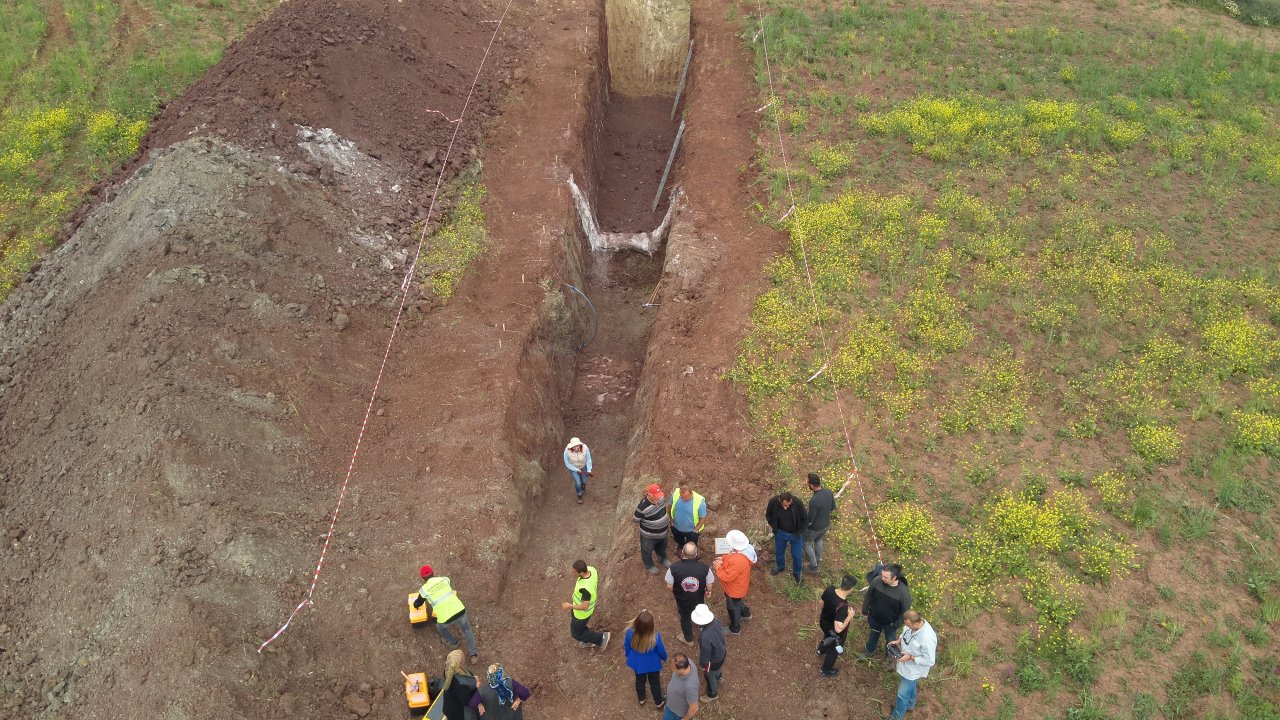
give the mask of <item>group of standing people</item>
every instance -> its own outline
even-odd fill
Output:
[[[788,492],[781,493],[770,500],[766,507],[765,517],[774,536],[776,565],[771,574],[778,575],[785,571],[788,549],[791,559],[793,579],[798,583],[802,581],[801,572],[819,573],[823,551],[824,541],[835,507],[835,497],[831,490],[823,487],[820,476],[816,473],[808,473],[807,483],[812,493],[808,510],[802,501]]]
[[[710,511],[705,497],[687,487],[677,487],[669,500],[657,483],[649,485],[633,514],[639,530],[641,560],[649,574],[662,574],[675,602],[682,642],[698,649],[696,661],[683,651],[669,654],[650,610],[641,610],[626,629],[623,641],[627,667],[634,672],[637,701],[642,707],[651,698],[665,720],[693,720],[701,705],[718,699],[728,647],[727,636],[740,634],[752,614],[746,600],[757,553],[744,532],[734,529],[726,533],[727,551],[708,564],[699,559],[698,541]],[[867,659],[878,651],[883,636],[885,650],[900,678],[892,720],[900,720],[915,705],[916,686],[935,662],[937,635],[927,621],[911,608],[910,589],[900,566],[891,563],[872,570],[858,613],[848,600],[858,587],[858,579],[846,574],[839,586],[828,586],[822,594],[818,625],[824,635],[817,652],[823,658],[819,674],[830,679],[838,675],[837,663],[852,623],[860,616],[867,620],[868,638],[859,658]],[[771,498],[764,516],[773,533],[775,552],[774,576],[786,571],[789,554],[794,581],[802,582],[802,572],[818,573],[822,564],[823,542],[835,508],[835,497],[815,472],[806,477],[812,494],[808,505],[787,491]],[[530,690],[506,674],[499,663],[491,664],[483,681],[473,675],[461,648],[447,656],[443,694],[447,720],[474,720],[480,713],[490,718],[520,718]],[[445,644],[458,647],[464,640],[472,662],[477,660],[475,639],[463,605],[446,578],[435,576],[429,565],[421,568],[423,583],[414,604],[430,603]],[[598,570],[580,559],[573,563],[574,582],[570,597],[560,608],[570,613],[570,636],[582,647],[609,648],[611,633],[589,627],[599,601],[600,581]],[[576,436],[564,449],[564,461],[571,474],[576,498],[581,503],[593,473],[590,449]],[[708,590],[718,581],[724,591],[727,629],[707,604]],[[672,672],[665,694],[662,689],[661,671],[668,664]],[[668,560],[668,541],[674,539],[678,557],[675,562]]]

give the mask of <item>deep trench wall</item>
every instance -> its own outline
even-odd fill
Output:
[[[516,491],[525,504],[541,500],[549,478],[557,477],[565,435],[564,410],[571,398],[578,351],[591,330],[592,318],[584,303],[565,283],[583,288],[583,260],[589,249],[566,185],[570,172],[593,194],[597,184],[596,162],[603,130],[603,110],[609,94],[609,76],[605,55],[596,48],[586,77],[580,86],[582,106],[577,124],[567,136],[568,154],[562,167],[552,168],[549,181],[564,184],[557,209],[559,226],[549,231],[559,244],[552,274],[544,283],[541,305],[537,308],[538,318],[524,339],[517,365],[517,381],[503,427],[511,450],[511,478]],[[530,533],[534,513],[524,513],[518,530],[517,547],[523,545]],[[606,21],[600,12],[595,37],[603,42]],[[507,572],[500,572],[499,589],[505,585]],[[511,553],[507,564],[519,556]]]
[[[609,69],[613,90],[618,93],[633,96],[674,95],[687,54],[690,37],[691,0],[605,0],[607,27]]]

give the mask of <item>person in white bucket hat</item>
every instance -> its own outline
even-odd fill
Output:
[[[727,533],[726,539],[731,550],[729,554],[716,558],[713,564],[715,575],[720,579],[725,594],[729,623],[727,633],[736,635],[741,632],[743,620],[750,619],[752,615],[745,599],[749,589],[750,575],[757,558],[755,551],[745,534],[738,530],[732,530]]]
[[[727,644],[723,627],[706,604],[700,604],[693,610],[692,619],[695,624],[701,627],[699,646],[699,667],[704,674],[707,685],[707,694],[699,698],[703,702],[710,702],[718,698],[722,674],[721,670],[727,654]]]
[[[593,469],[592,458],[589,448],[577,437],[572,437],[563,451],[563,460],[573,479],[574,489],[578,504],[582,504],[588,478],[593,477]]]

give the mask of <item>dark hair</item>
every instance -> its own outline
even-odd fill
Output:
[[[588,568],[587,564],[583,560],[579,559],[573,563],[573,567],[576,572],[581,573],[587,572]]]
[[[789,502],[794,500],[794,496],[788,491],[785,491],[779,495],[778,498],[780,502]]]
[[[887,571],[895,578],[902,578],[902,569],[901,565],[894,563],[883,566],[882,570]]]
[[[675,653],[672,657],[675,668],[682,670],[687,669],[691,666],[690,665],[688,656],[683,653]]]
[[[843,590],[853,590],[857,585],[857,580],[853,575],[845,574],[841,581],[840,588]]]
[[[810,472],[807,476],[808,483],[810,487],[816,488],[821,487],[822,483],[821,478],[818,473]]]

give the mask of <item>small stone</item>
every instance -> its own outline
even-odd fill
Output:
[[[341,331],[348,327],[350,320],[349,316],[342,312],[337,312],[334,317],[333,322],[336,330]]]

